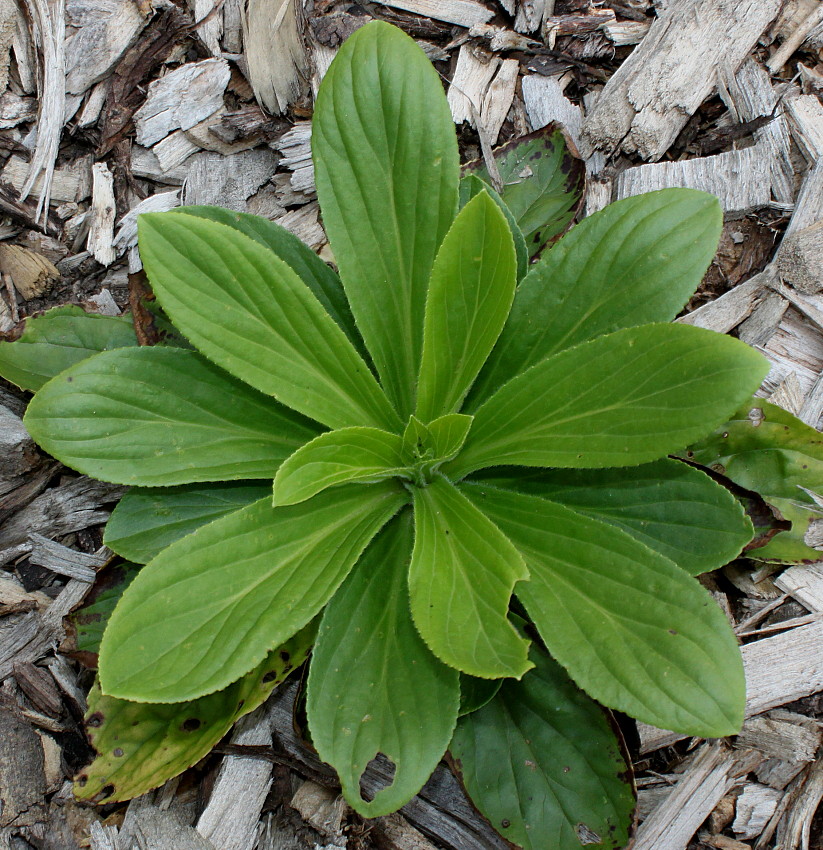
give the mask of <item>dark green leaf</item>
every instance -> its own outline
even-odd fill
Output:
[[[172,543],[211,521],[261,499],[270,493],[272,485],[244,482],[198,484],[159,488],[134,488],[127,492],[115,508],[106,526],[104,543],[119,555],[142,564],[146,563]]]
[[[9,343],[0,343],[0,375],[23,389],[33,391],[37,390],[47,381],[72,365],[100,351],[137,345],[137,341],[130,317],[111,317],[87,313],[77,305],[54,308],[43,315],[27,319],[23,334],[19,340]]]
[[[480,193],[462,209],[442,243],[433,267],[426,305],[423,348],[418,387],[416,417],[426,422],[457,411],[497,339],[510,309],[515,289],[516,259],[510,230],[502,213],[487,193]]]
[[[371,483],[396,476],[410,477],[402,455],[402,440],[400,436],[373,428],[344,428],[322,434],[300,448],[284,462],[277,472],[274,482],[274,504],[279,505],[290,505],[305,501],[328,487],[354,482]]]
[[[811,522],[823,518],[823,507],[814,497],[823,495],[823,438],[821,434],[778,406],[757,398],[746,403],[730,420],[684,454],[698,463],[716,468],[737,484],[758,493],[786,519],[793,523],[790,530],[780,532],[763,547],[751,550],[749,557],[779,562],[817,561],[823,557],[822,552],[807,545],[804,539]]]
[[[309,678],[307,707],[312,740],[321,758],[336,768],[347,800],[364,817],[375,817],[397,810],[417,793],[434,770],[449,744],[457,716],[459,697],[457,672],[438,661],[420,638],[410,616],[407,574],[412,545],[412,517],[408,510],[391,522],[376,538],[327,607],[313,655]],[[392,783],[379,791],[371,803],[362,799],[359,780],[366,767],[380,753],[396,766]]]
[[[505,680],[497,696],[481,709],[460,719],[450,748],[469,796],[495,829],[511,843],[526,850],[580,850],[581,845],[606,850],[621,850],[628,842],[634,804],[631,786],[622,778],[628,769],[617,741],[602,710],[570,681],[561,668],[543,653],[533,649],[531,656],[536,666],[519,681]]]
[[[679,324],[655,324],[622,330],[553,355],[507,383],[478,410],[462,453],[443,468],[452,479],[481,468],[506,464],[535,466],[584,468],[634,465],[656,459],[679,449],[725,420],[747,395],[753,393],[768,370],[766,358],[739,341],[704,329]]]
[[[200,760],[215,746],[237,720],[263,703],[275,687],[303,662],[311,648],[317,625],[312,623],[271,653],[255,669],[225,689],[193,701],[173,703],[137,703],[102,695],[98,684],[92,688],[86,720],[90,740],[98,755],[91,764],[78,775],[74,790],[78,800],[109,803],[134,798],[160,785]]]
[[[585,691],[602,703],[651,724],[685,734],[709,738],[738,733],[743,718],[745,686],[741,656],[730,623],[707,591],[675,564],[614,527],[543,499],[479,485],[463,484],[463,491],[508,537],[525,558],[531,579],[519,585],[516,592],[550,651]]]
[[[113,614],[103,640],[100,655],[100,679],[104,694],[141,702],[177,702],[196,698],[227,686],[261,662],[269,651],[295,634],[311,620],[333,595],[374,535],[407,499],[406,492],[386,482],[365,488],[356,486],[334,488],[299,506],[273,508],[268,497],[213,522],[171,545],[141,570]]]
[[[487,704],[496,694],[500,689],[503,679],[484,679],[460,673],[460,702],[459,715],[461,716],[475,711]]]
[[[143,347],[104,352],[85,359],[48,382],[31,401],[24,421],[33,438],[48,452],[76,470],[101,480],[145,486],[250,478],[272,478],[285,457],[318,433],[316,425],[212,365],[198,354],[177,348]]]
[[[140,253],[157,298],[172,321],[201,352],[230,373],[290,407],[332,428],[359,425],[399,427],[397,416],[366,364],[343,332],[294,270],[258,241],[230,226],[182,212],[144,214],[138,218]]]
[[[429,277],[437,250],[458,209],[459,158],[453,122],[440,79],[424,53],[401,31],[379,21],[363,26],[343,44],[321,85],[315,106],[312,141],[317,188],[325,226],[354,315],[387,393],[404,421],[414,409],[414,389],[422,351],[424,310]]]
[[[695,290],[714,255],[722,224],[722,211],[716,197],[689,189],[668,189],[622,200],[585,219],[560,241],[535,265],[519,287],[509,319],[487,364],[471,392],[467,410],[476,406],[507,380],[550,355],[586,341],[623,328],[673,319]]]
[[[510,469],[490,470],[482,475],[482,481],[492,485],[542,497],[563,504],[579,513],[603,520],[625,531],[646,545],[666,556],[687,572],[696,575],[719,567],[736,557],[751,540],[754,530],[739,503],[728,491],[699,470],[677,461],[664,459],[635,467],[594,470],[536,470]]]
[[[493,151],[503,185],[501,197],[512,212],[524,236],[530,256],[534,256],[541,247],[564,231],[573,218],[583,199],[585,184],[585,173],[582,161],[569,150],[564,134],[558,124],[552,123],[532,133],[512,140]],[[465,166],[466,171],[490,183],[488,171],[481,160]]]
[[[442,476],[436,476],[429,486],[414,488],[415,542],[409,575],[412,615],[423,638],[436,655],[448,664],[466,673],[485,678],[522,675],[530,666],[527,657],[528,642],[521,639],[507,618],[508,606],[515,583],[527,579],[528,573],[521,556],[504,535],[459,491]]]

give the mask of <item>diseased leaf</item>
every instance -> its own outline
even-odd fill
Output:
[[[563,132],[558,124],[552,122],[539,130],[512,140],[494,150],[494,157],[503,185],[501,197],[512,212],[525,238],[529,253],[532,257],[547,243],[562,233],[573,219],[583,200],[585,187],[585,170],[582,160],[570,151]],[[490,183],[489,173],[482,160],[465,165],[465,171]]]
[[[144,347],[103,352],[77,363],[43,386],[28,407],[24,421],[31,435],[45,450],[74,469],[101,480],[143,486],[170,485],[202,481],[272,478],[282,461],[298,447],[317,434],[318,426],[227,374],[196,353],[174,348]]]
[[[346,334],[361,356],[366,356],[365,347],[355,324],[338,275],[313,251],[303,242],[289,231],[274,222],[262,217],[213,206],[187,206],[176,208],[170,211],[200,217],[227,225],[243,233],[270,250],[291,267],[309,288],[328,313]]]
[[[464,785],[478,809],[507,841],[526,850],[580,850],[582,845],[609,850],[619,850],[628,844],[634,801],[631,786],[622,779],[628,768],[603,710],[572,683],[559,665],[535,648],[530,655],[536,667],[518,681],[506,679],[497,695],[483,708],[460,719],[450,749]]]
[[[726,488],[716,483],[703,472],[680,462],[664,459],[634,467],[593,470],[552,469],[548,470],[494,469],[483,473],[480,480],[491,485],[541,497],[563,504],[577,512],[612,524],[673,561],[693,576],[722,566],[735,558],[752,539],[754,529],[739,503]]]
[[[138,222],[140,254],[156,296],[172,321],[201,352],[230,373],[295,410],[332,428],[359,425],[399,427],[397,417],[366,363],[309,288],[289,265],[254,239],[233,227],[192,215],[176,212],[141,214]]]
[[[747,489],[757,492],[787,520],[791,522],[791,529],[777,533],[766,545],[747,552],[748,557],[786,563],[821,560],[823,552],[806,545],[805,538],[811,523],[823,517],[823,509],[814,496],[823,495],[823,438],[820,433],[781,408],[758,398],[753,398],[746,403],[725,423],[682,455],[703,465],[718,469],[734,482]]]
[[[452,118],[437,72],[410,37],[382,22],[371,22],[357,31],[341,47],[320,88],[313,117],[312,140],[317,188],[324,222],[351,308],[387,393],[404,421],[414,410],[414,390],[422,351],[424,310],[429,277],[437,250],[458,209],[459,157]]]
[[[487,466],[512,465],[583,468],[628,466],[654,460],[679,449],[725,420],[742,399],[755,390],[768,370],[766,358],[739,341],[704,329],[678,324],[655,324],[619,331],[553,355],[507,383],[478,410],[461,454],[443,468],[452,480]]]
[[[274,505],[290,505],[302,502],[329,487],[341,484],[358,482],[371,483],[396,476],[411,477],[401,452],[402,440],[400,436],[374,428],[352,428],[340,429],[322,434],[300,448],[284,462],[277,472],[274,482]]]
[[[423,348],[418,386],[416,417],[426,422],[457,411],[495,342],[506,319],[514,296],[516,271],[516,259],[510,230],[502,213],[487,193],[480,193],[461,210],[443,241],[433,266],[425,313]]]
[[[696,289],[716,250],[722,224],[722,211],[716,197],[691,189],[667,189],[621,200],[582,220],[534,266],[519,288],[508,320],[493,353],[472,390],[466,409],[468,413],[506,381],[554,353],[623,328],[673,319]]]
[[[423,638],[435,654],[448,664],[466,673],[483,678],[520,677],[530,666],[527,657],[528,642],[521,639],[507,617],[508,607],[515,583],[527,579],[528,573],[521,556],[499,529],[460,492],[442,476],[436,476],[429,486],[414,488],[415,540],[409,576],[412,616]]]
[[[384,528],[327,606],[313,656],[309,677],[307,707],[312,740],[321,758],[337,769],[346,800],[364,817],[374,817],[394,811],[410,800],[426,782],[448,746],[456,722],[459,700],[458,673],[435,658],[421,639],[410,617],[407,573],[412,547],[412,516],[407,510]],[[368,803],[362,798],[359,781],[367,766],[380,752],[395,765],[393,781]]]
[[[136,703],[103,695],[97,683],[90,692],[86,723],[90,740],[97,753],[93,762],[79,774],[74,786],[74,794],[81,802],[110,803],[134,798],[156,787],[198,762],[219,742],[236,721],[262,704],[277,685],[305,661],[317,631],[314,621],[268,655],[255,669],[225,689],[193,701],[173,703]]]
[[[372,537],[406,500],[405,490],[387,482],[366,488],[351,486],[326,491],[300,506],[273,508],[268,497],[215,521],[174,543],[142,569],[113,613],[100,651],[100,681],[104,694],[141,702],[178,702],[196,698],[227,686],[261,662],[271,649],[289,639],[319,612],[347,575]]]
[[[474,712],[488,703],[497,693],[504,679],[484,679],[460,673],[460,701],[459,716]]]
[[[475,175],[469,174],[461,179],[459,185],[459,208],[461,209],[472,199],[483,192],[487,192],[503,214],[508,224],[514,243],[517,265],[517,278],[518,282],[524,277],[528,269],[529,257],[524,236],[514,216],[497,192],[487,183]]]
[[[125,316],[113,317],[87,313],[78,306],[68,305],[50,310],[43,315],[28,318],[22,336],[16,342],[0,343],[0,376],[25,390],[36,391],[50,379],[74,364],[100,351],[137,345],[137,341],[130,317]]]
[[[144,565],[172,543],[210,522],[269,495],[271,488],[270,483],[235,482],[184,485],[176,487],[152,488],[133,488],[126,493],[115,508],[105,528],[104,543],[116,553]]]
[[[737,733],[743,720],[745,689],[742,661],[735,636],[726,617],[706,590],[673,563],[618,529],[546,500],[484,486],[464,484],[461,491],[505,533],[525,559],[531,577],[515,590],[553,657],[562,664],[579,686],[599,702],[651,724],[688,735],[715,737]]]
[[[93,658],[98,653],[101,639],[111,613],[125,590],[137,574],[140,567],[136,564],[126,563],[113,567],[108,567],[102,575],[98,574],[89,602],[69,615],[69,619],[75,627],[77,652],[88,654],[82,658],[86,666],[93,666]]]

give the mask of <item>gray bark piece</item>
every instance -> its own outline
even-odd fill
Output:
[[[192,157],[189,175],[183,187],[182,194],[183,205],[202,204],[211,205],[216,204],[229,209],[245,212],[247,199],[259,189],[273,175],[278,159],[274,152],[265,148],[235,154],[229,158],[213,152],[203,152]]]
[[[523,33],[532,33],[541,30],[544,19],[554,13],[555,0],[519,0],[517,13],[514,24],[515,31]]]
[[[162,810],[154,806],[146,806],[140,808],[134,818],[127,833],[122,830],[117,843],[118,850],[173,850],[226,850],[222,847],[216,848],[214,844],[203,837],[193,828],[182,822],[175,812]]]
[[[784,234],[784,240],[810,227],[823,219],[823,156],[821,156],[805,175],[792,217]]]
[[[823,564],[819,563],[795,565],[781,573],[774,581],[777,587],[790,594],[798,601],[812,612],[823,613]]]
[[[654,23],[641,43],[611,77],[584,124],[584,137],[593,147],[614,150],[619,147],[628,152],[638,152],[642,158],[657,160],[666,152],[691,116],[715,88],[718,69],[736,70],[782,7],[784,0],[674,0]]]
[[[0,702],[0,827],[32,825],[40,820],[44,814],[43,801],[46,790],[43,749],[37,734],[13,706]]]
[[[383,5],[443,21],[467,28],[477,24],[485,23],[493,17],[494,12],[484,5],[474,0],[377,0]]]
[[[740,324],[738,334],[739,338],[751,346],[758,347],[766,345],[777,330],[790,303],[777,293],[771,291],[755,308],[750,317]]]
[[[759,836],[770,819],[783,795],[782,791],[757,783],[746,783],[736,801],[736,815],[731,828],[737,837],[743,840],[755,838]]]
[[[67,91],[72,94],[81,94],[93,85],[106,77],[126,51],[136,40],[146,22],[134,0],[66,0],[66,11],[68,22],[80,28],[65,41]]]
[[[797,231],[782,240],[776,260],[776,268],[781,278],[799,291],[812,296],[823,291],[823,270],[820,260],[823,255],[823,220],[811,226]]]
[[[665,188],[682,187],[703,190],[718,197],[727,216],[740,216],[757,209],[767,207],[771,201],[771,173],[773,157],[769,148],[760,143],[751,147],[722,153],[712,156],[679,161],[647,164],[624,171],[617,179],[616,190],[617,200]]]
[[[97,570],[111,558],[111,551],[105,550],[100,554],[89,554],[72,549],[36,533],[32,533],[29,538],[31,545],[31,553],[29,558],[32,563],[42,566],[56,573],[82,581],[93,582],[96,576]]]
[[[271,785],[272,764],[266,760],[246,758],[238,756],[226,756],[224,760],[207,806],[197,822],[197,832],[221,850],[253,850],[257,836],[257,827],[265,800]],[[232,744],[239,745],[272,747],[272,734],[265,708],[261,707],[245,717],[238,723],[232,738]]]
[[[152,195],[142,201],[129,211],[121,220],[113,243],[119,256],[128,250],[135,247],[137,243],[137,217],[142,213],[168,211],[180,205],[179,190],[173,190]]]
[[[33,441],[24,426],[21,419],[5,406],[0,405],[0,480],[5,481],[27,473],[40,464],[41,460]]]
[[[230,78],[229,63],[223,59],[207,59],[199,62],[186,64],[150,84],[145,102],[135,114],[136,139],[139,144],[151,146],[175,130],[188,129],[208,117],[222,107],[224,93]]]
[[[765,273],[761,273],[725,293],[717,299],[702,306],[676,321],[680,323],[693,325],[722,333],[726,333],[736,327],[750,315],[765,296],[768,278]]]

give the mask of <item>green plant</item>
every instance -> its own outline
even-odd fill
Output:
[[[308,677],[308,725],[317,750],[338,772],[348,802],[366,817],[394,811],[420,789],[448,747],[477,806],[511,842],[526,847],[622,846],[628,838],[632,795],[622,776],[627,768],[599,703],[685,735],[718,736],[737,732],[743,715],[744,680],[737,642],[723,614],[693,576],[734,558],[753,535],[751,525],[729,492],[696,469],[668,457],[723,423],[757,387],[767,370],[763,357],[735,339],[670,322],[698,284],[716,246],[722,216],[716,200],[697,191],[673,190],[622,201],[585,220],[527,269],[517,217],[473,175],[461,185],[454,127],[437,75],[413,42],[393,27],[373,22],[343,45],[317,96],[313,141],[318,194],[340,277],[289,234],[263,220],[209,207],[140,217],[140,254],[161,306],[195,349],[123,347],[81,359],[42,385],[28,408],[25,423],[41,446],[81,473],[135,486],[112,515],[105,541],[122,556],[146,564],[123,592],[101,639],[99,682],[89,707],[101,758],[84,777],[99,799],[124,799],[190,765],[306,655],[318,630]],[[360,776],[378,753],[394,762],[394,779],[370,801],[360,795]],[[530,224],[541,244],[548,233]]]

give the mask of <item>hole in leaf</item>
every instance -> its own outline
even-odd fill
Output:
[[[113,795],[116,790],[114,784],[110,784],[103,787],[99,793],[94,797],[94,802],[101,802],[107,798]]]
[[[370,800],[374,798],[382,791],[391,787],[394,781],[396,770],[396,766],[394,762],[382,753],[378,753],[368,764],[361,775],[359,784],[362,798]]]
[[[118,747],[113,750],[113,755],[118,758],[123,756],[124,755],[124,751],[120,748]]]
[[[578,839],[582,845],[601,844],[602,840],[598,834],[582,823],[578,823],[576,827],[576,831]]]
[[[191,732],[197,730],[201,725],[201,720],[195,717],[191,717],[186,719],[182,724],[182,728],[184,731]]]
[[[104,715],[100,712],[95,712],[97,713],[92,714],[87,721],[87,726],[94,728],[98,727],[102,725],[104,719]]]

